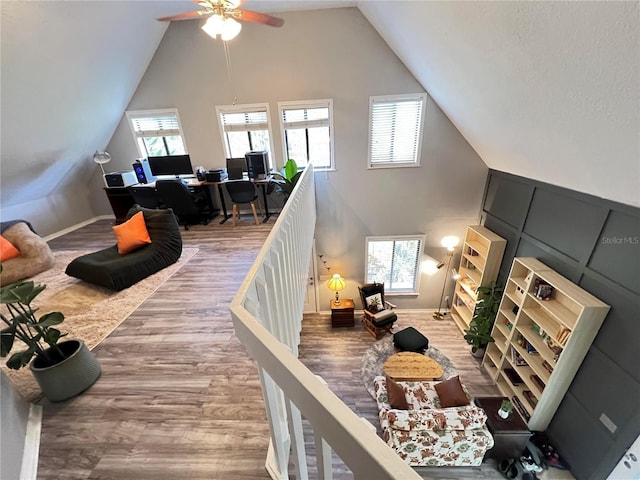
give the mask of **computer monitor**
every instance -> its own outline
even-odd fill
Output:
[[[193,169],[189,154],[181,155],[158,156],[148,157],[149,166],[152,174],[155,176],[168,175],[179,177],[182,175],[193,175]]]
[[[228,177],[229,180],[237,180],[243,178],[243,173],[247,173],[247,163],[245,158],[226,158],[226,165]]]

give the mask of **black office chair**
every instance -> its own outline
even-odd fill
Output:
[[[140,186],[128,186],[127,189],[129,193],[133,198],[136,204],[140,205],[142,207],[151,209],[155,209],[160,207],[160,198],[155,188],[151,186],[142,187]]]
[[[233,225],[236,226],[237,219],[240,215],[239,210],[239,204],[250,204],[252,210],[256,225],[260,224],[258,219],[254,202],[258,197],[258,195],[254,183],[250,181],[230,181],[225,183],[228,192],[233,204],[232,211]]]
[[[179,180],[156,180],[156,190],[163,203],[167,208],[171,208],[178,219],[179,224],[184,225],[186,231],[190,225],[201,223],[207,225],[212,215],[211,207],[205,196],[193,195],[187,186]]]

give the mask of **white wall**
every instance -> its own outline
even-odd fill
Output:
[[[283,157],[281,141],[278,131],[277,101],[332,98],[334,102],[335,151],[336,171],[316,174],[318,216],[316,234],[318,252],[323,254],[334,271],[338,271],[348,280],[348,288],[342,295],[357,298],[357,284],[363,282],[365,235],[427,234],[427,252],[436,257],[445,254],[439,246],[440,238],[448,233],[463,236],[465,226],[477,221],[487,168],[432,100],[427,105],[421,168],[366,170],[369,96],[425,91],[356,8],[280,14],[286,24],[280,29],[245,23],[239,36],[230,43],[231,83],[221,41],[212,39],[201,31],[197,22],[174,22],[168,29],[128,108],[132,110],[178,107],[192,164],[208,167],[224,167],[224,155],[215,112],[215,105],[229,105],[237,96],[237,103],[269,102],[274,135],[273,150],[279,167]],[[138,155],[124,115],[109,145],[113,169],[127,168]],[[423,279],[419,297],[395,297],[393,301],[403,308],[427,308],[436,306],[444,278],[440,275]],[[321,307],[327,309],[331,292],[321,286]]]
[[[0,412],[0,479],[16,479],[20,478],[21,469],[29,416],[30,404],[21,397],[3,371],[0,371],[0,405],[2,405]]]

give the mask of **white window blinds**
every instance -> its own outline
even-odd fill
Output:
[[[282,109],[282,121],[286,129],[287,128],[304,128],[327,127],[329,126],[329,110],[326,106],[319,108],[309,108],[287,109]]]
[[[369,167],[382,166],[419,165],[419,157],[423,126],[423,114],[426,101],[426,94],[407,96],[370,97],[370,127],[369,150]]]
[[[135,137],[153,137],[174,136],[181,135],[177,114],[173,112],[164,113],[134,114],[130,115],[130,120]]]
[[[225,132],[241,132],[261,130],[268,130],[268,116],[267,111],[247,111],[245,112],[221,112],[222,127]]]
[[[367,264],[366,279],[367,283],[375,282],[384,283],[387,292],[406,293],[418,293],[419,273],[423,240],[422,236],[401,236],[399,237],[367,237]]]

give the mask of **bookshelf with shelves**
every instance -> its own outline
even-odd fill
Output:
[[[534,258],[515,257],[492,332],[496,343],[490,345],[483,359],[482,365],[491,376],[502,393],[513,400],[515,406],[528,423],[529,429],[539,431],[546,429],[558,407],[607,314],[610,307]],[[516,376],[521,381],[514,383]],[[511,371],[517,374],[514,378]]]
[[[478,298],[477,293],[477,288],[488,286],[496,280],[506,245],[506,240],[481,225],[467,226],[458,272],[461,277],[457,280],[452,301],[451,315],[455,323],[463,334],[468,327],[473,315]]]

